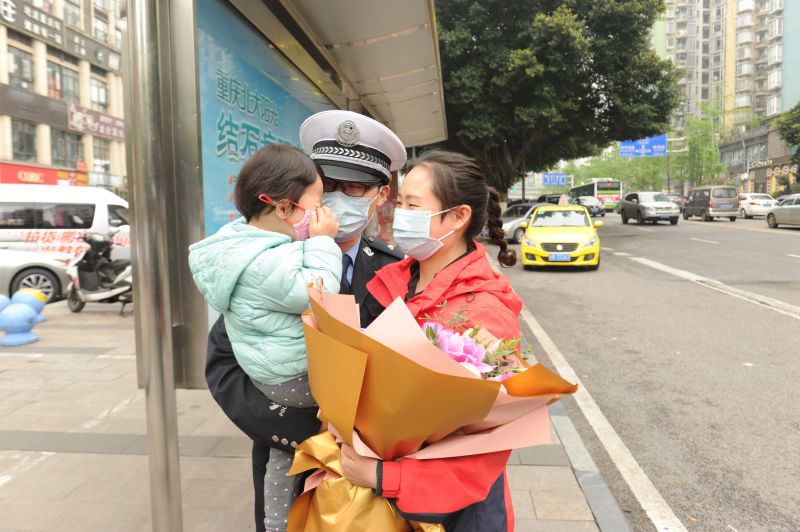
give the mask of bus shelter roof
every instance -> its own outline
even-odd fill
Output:
[[[445,140],[447,136],[438,41],[433,0],[372,0],[368,2],[361,0],[281,0],[282,4],[304,30],[320,52],[329,58],[343,84],[363,106],[365,111],[397,133],[407,147],[429,144]]]

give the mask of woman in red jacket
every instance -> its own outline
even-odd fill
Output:
[[[404,260],[380,269],[368,286],[371,296],[365,304],[385,307],[400,296],[421,324],[432,319],[445,324],[457,314],[466,318],[465,327],[479,325],[497,337],[509,338],[521,335],[518,317],[522,304],[507,280],[492,269],[483,246],[473,240],[488,224],[490,243],[500,246],[499,261],[506,266],[514,266],[516,254],[507,248],[503,233],[497,191],[487,186],[484,172],[474,160],[461,154],[433,149],[412,163],[399,192],[393,227],[395,240],[407,256]],[[504,532],[514,530],[513,510],[505,474],[509,451],[445,459],[423,460],[408,459],[386,462],[360,457],[346,444],[342,451],[342,464],[345,476],[354,484],[374,488],[377,494],[393,500],[401,513],[409,519],[425,522],[442,523],[448,532]]]

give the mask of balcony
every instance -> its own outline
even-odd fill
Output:
[[[751,11],[755,10],[755,0],[739,0],[737,7],[737,12],[739,13],[747,11]]]

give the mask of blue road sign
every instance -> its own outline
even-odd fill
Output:
[[[665,157],[667,154],[667,134],[642,139],[625,141],[620,142],[620,156],[624,158],[633,157]]]
[[[563,186],[567,184],[567,173],[544,173],[542,183],[545,186]]]

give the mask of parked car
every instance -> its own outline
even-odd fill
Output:
[[[540,203],[546,203],[554,205],[558,205],[561,197],[566,194],[547,194],[545,195],[540,195],[535,202]],[[578,203],[572,198],[568,197],[568,203],[571,205],[575,205]]]
[[[604,204],[597,198],[593,196],[580,196],[575,199],[576,204],[584,206],[589,212],[591,216],[600,216],[604,217],[606,213],[605,211]]]
[[[739,198],[737,189],[733,186],[717,185],[698,187],[690,190],[683,211],[683,216],[686,221],[693,216],[699,216],[705,221],[710,221],[719,217],[727,217],[730,221],[735,222],[739,213]]]
[[[788,195],[776,205],[770,209],[766,216],[766,220],[770,228],[776,228],[780,225],[800,225],[800,194]]]
[[[34,288],[41,291],[50,303],[64,298],[69,281],[66,271],[67,266],[72,258],[69,254],[53,252],[30,251],[11,249],[0,249],[0,294],[11,296],[18,290],[22,288]]]
[[[503,212],[501,216],[503,223],[503,229],[509,240],[516,243],[521,243],[525,230],[519,226],[520,224],[529,220],[535,207],[543,205],[549,205],[546,203],[519,203],[508,208]]]
[[[776,205],[777,201],[769,195],[764,193],[745,193],[739,195],[739,205],[740,203],[739,214],[740,217],[749,219],[755,216],[766,216],[770,209]]]
[[[598,269],[600,264],[600,239],[596,230],[603,225],[602,221],[593,222],[587,210],[581,206],[559,206],[548,205],[535,208],[530,222],[523,222],[521,227],[526,230],[521,246],[523,266],[527,268],[541,266],[566,266],[587,267],[593,270]]]
[[[107,190],[96,187],[14,184],[0,184],[0,243],[9,248],[31,251],[44,251],[74,254],[82,253],[86,246],[80,237],[87,232],[107,233],[112,228],[120,229],[115,234],[114,259],[128,259],[130,255],[130,220],[127,201]]]
[[[665,193],[669,200],[676,204],[679,208],[682,213],[683,208],[686,198],[678,194],[674,193]]]
[[[680,211],[679,207],[672,202],[665,194],[658,192],[635,192],[627,194],[619,204],[618,208],[621,216],[622,223],[627,224],[630,219],[635,219],[640,225],[648,221],[655,223],[659,221],[669,221],[672,225],[676,225],[679,219]]]

